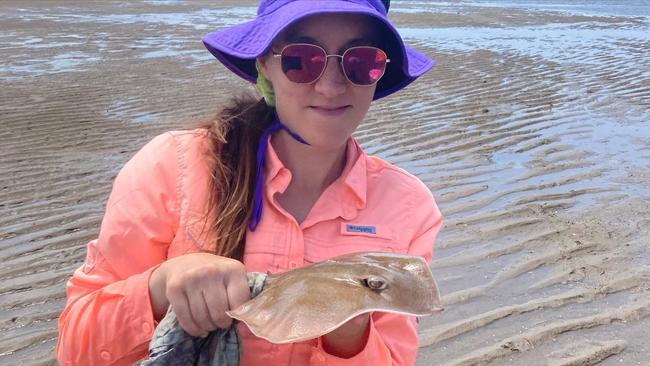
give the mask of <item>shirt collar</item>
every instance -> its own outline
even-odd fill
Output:
[[[351,208],[355,211],[366,207],[367,182],[366,155],[361,148],[355,139],[349,138],[347,142],[346,151],[346,162],[341,176],[330,185],[323,194],[328,194],[335,193],[342,207],[343,217],[352,215]],[[292,176],[288,168],[285,167],[275,151],[270,140],[266,153],[264,170],[265,180],[265,190],[271,196],[278,192],[284,192],[290,183]]]

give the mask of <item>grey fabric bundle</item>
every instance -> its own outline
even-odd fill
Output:
[[[209,333],[206,338],[194,337],[185,332],[180,326],[171,305],[166,315],[156,328],[149,346],[149,358],[140,364],[144,366],[175,365],[218,366],[238,366],[240,359],[240,343],[234,324],[228,329],[218,329]],[[248,283],[251,290],[251,297],[255,297],[262,291],[267,277],[264,273],[253,272],[248,274]]]

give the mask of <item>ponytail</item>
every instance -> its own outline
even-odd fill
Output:
[[[213,122],[203,126],[208,131],[208,155],[211,159],[211,173],[206,220],[207,228],[216,240],[214,254],[241,260],[243,256],[248,222],[253,209],[253,199],[255,191],[256,168],[256,155],[262,133],[272,123],[274,108],[267,105],[264,99],[258,99],[249,94],[233,98],[221,111]]]

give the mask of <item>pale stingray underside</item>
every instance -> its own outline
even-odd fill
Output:
[[[427,316],[442,310],[438,288],[428,265],[422,257],[387,253],[355,253],[337,257],[287,272],[269,276],[262,292],[256,297],[227,314],[245,323],[256,336],[277,344],[295,342],[316,338],[330,332],[352,318],[363,313],[378,311],[416,316]]]

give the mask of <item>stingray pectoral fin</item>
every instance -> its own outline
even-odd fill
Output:
[[[266,288],[260,295],[228,313],[232,317],[241,321],[246,324],[253,334],[274,343],[288,343],[315,338],[334,329],[352,317],[365,311],[364,298],[359,292],[360,286],[344,281],[328,280],[321,276],[316,277],[302,276],[292,276],[291,281],[277,282],[277,285]]]
[[[317,315],[320,311],[313,309],[300,309],[295,303],[289,304],[282,302],[270,301],[266,296],[259,296],[254,299],[227,313],[231,317],[245,323],[252,333],[257,337],[265,339],[270,342],[280,344],[295,342],[316,338],[337,327],[331,320],[322,322]]]
[[[326,334],[336,329],[351,319],[361,314],[370,312],[372,311],[361,311],[350,314],[335,321],[331,321],[322,322],[317,319],[300,319],[292,318],[285,313],[278,313],[269,321],[263,324],[259,322],[259,314],[254,314],[246,312],[240,312],[236,310],[228,312],[228,315],[245,323],[255,336],[276,344],[283,344],[304,341],[317,338]]]
[[[265,298],[258,297],[227,313],[231,317],[245,323],[250,330],[255,336],[277,344],[296,342],[317,338],[336,329],[349,320],[361,314],[377,311],[408,316],[428,316],[443,309],[438,307],[424,311],[395,307],[388,304],[377,306],[365,306],[353,308],[350,304],[345,302],[332,302],[321,307],[315,307],[301,308],[294,303],[289,306],[285,304],[280,305],[268,302]]]

